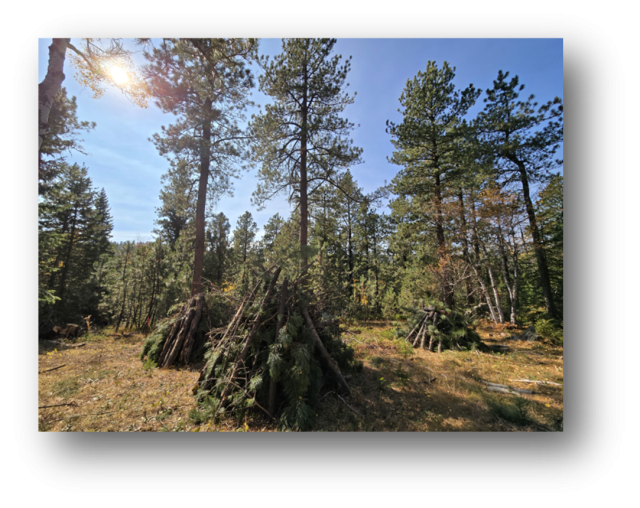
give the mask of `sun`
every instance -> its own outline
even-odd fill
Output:
[[[113,81],[118,85],[122,85],[128,82],[130,79],[128,72],[122,67],[117,65],[111,65],[108,72]]]

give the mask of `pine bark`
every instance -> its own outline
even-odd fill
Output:
[[[45,77],[38,87],[38,120],[39,150],[40,150],[48,128],[49,117],[54,99],[60,90],[65,77],[63,72],[66,50],[71,38],[54,38],[49,48],[49,58],[47,72]],[[44,174],[39,174],[39,179],[43,178]]]
[[[204,305],[204,294],[200,293],[192,297],[183,307],[180,312],[179,316],[166,339],[159,357],[158,362],[158,367],[169,367],[175,364],[177,360],[181,364],[186,365],[190,362],[192,350],[195,342],[195,338],[199,325]]]
[[[553,318],[557,318],[557,311],[554,303],[553,298],[548,267],[542,243],[542,237],[539,230],[535,213],[535,209],[531,199],[528,178],[524,164],[520,161],[515,159],[513,160],[519,168],[520,177],[523,189],[523,195],[533,241],[534,250],[536,257],[542,291],[548,315]]]
[[[301,110],[301,128],[300,159],[300,231],[299,235],[300,243],[300,248],[302,252],[302,271],[307,270],[308,262],[306,248],[307,247],[308,211],[308,192],[307,169],[308,111],[307,97],[308,89],[308,74],[307,63],[305,60],[304,71],[303,96]]]
[[[436,169],[434,190],[436,207],[436,234],[437,238],[439,259],[442,266],[442,284],[443,302],[447,307],[452,308],[454,301],[454,295],[453,288],[450,282],[447,251],[444,233],[442,203],[441,180],[437,169]]]
[[[209,177],[210,159],[211,123],[211,118],[212,100],[208,97],[205,101],[204,112],[205,121],[203,122],[202,135],[200,150],[200,173],[196,211],[196,220],[195,225],[196,233],[194,257],[194,269],[191,290],[192,297],[202,292],[202,279],[204,264],[205,232],[205,211],[208,177]]]

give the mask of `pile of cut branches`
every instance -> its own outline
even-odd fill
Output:
[[[350,390],[342,372],[359,367],[354,359],[353,350],[340,341],[340,328],[334,320],[322,320],[307,297],[300,277],[290,283],[286,277],[280,284],[281,267],[276,267],[267,271],[241,303],[226,328],[210,330],[210,347],[205,355],[206,363],[193,390],[200,407],[191,414],[194,420],[204,420],[230,414],[240,418],[248,408],[257,407],[270,418],[278,418],[283,427],[298,430],[310,429],[315,417],[314,407],[321,389],[334,389],[349,394]]]
[[[436,347],[438,352],[447,349],[469,350],[487,348],[473,328],[473,323],[464,315],[435,304],[431,305],[411,310],[412,314],[408,321],[410,331],[404,338],[415,347],[426,348],[433,352]]]
[[[200,323],[205,300],[204,294],[200,293],[190,298],[188,302],[182,305],[176,316],[165,319],[158,324],[155,330],[147,339],[141,355],[141,360],[145,359],[160,367],[170,367],[178,362],[187,365],[191,360],[193,348]]]

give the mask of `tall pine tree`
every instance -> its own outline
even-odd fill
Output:
[[[563,139],[563,107],[561,99],[557,97],[539,107],[532,94],[525,101],[519,100],[520,93],[525,87],[519,83],[518,75],[508,81],[509,72],[500,71],[491,89],[486,90],[485,108],[478,116],[476,124],[486,150],[495,158],[498,176],[506,184],[517,180],[521,185],[523,198],[529,222],[542,290],[547,312],[552,318],[559,315],[553,296],[547,259],[532,197],[531,184],[548,181],[554,169],[562,163],[554,158]]]
[[[337,186],[342,171],[359,160],[361,149],[354,147],[349,136],[353,124],[340,116],[347,105],[353,103],[353,98],[343,91],[350,66],[350,59],[343,63],[340,55],[332,55],[336,39],[283,39],[283,51],[271,61],[266,57],[260,62],[265,72],[260,78],[260,90],[272,99],[274,103],[266,105],[264,113],[251,119],[253,158],[260,166],[259,173],[260,183],[253,197],[254,203],[261,207],[278,193],[288,190],[290,200],[298,202],[300,217],[299,243],[303,269],[308,265],[308,227],[309,212],[308,195],[325,182]]]
[[[434,225],[441,274],[442,300],[446,306],[453,306],[454,293],[448,266],[450,253],[445,233],[445,220],[444,203],[448,195],[449,181],[451,174],[457,166],[461,134],[459,128],[465,115],[480,93],[471,85],[460,92],[454,85],[455,70],[446,61],[440,69],[435,62],[429,60],[425,72],[419,72],[413,79],[408,80],[400,99],[403,121],[399,124],[387,121],[387,129],[396,148],[390,161],[403,167],[393,181],[393,193],[404,197],[403,203],[408,205]]]
[[[205,214],[207,198],[214,201],[229,190],[232,177],[237,176],[239,169],[238,165],[246,140],[239,126],[243,112],[248,102],[247,96],[253,84],[251,72],[244,66],[253,53],[256,41],[241,39],[163,39],[162,43],[145,54],[150,63],[145,70],[152,95],[156,98],[156,102],[164,111],[173,113],[179,118],[176,122],[152,138],[160,153],[170,159],[180,157],[198,161],[191,176],[193,182],[197,182],[197,197],[195,219],[194,269],[192,283],[192,296],[201,293],[205,246]]]

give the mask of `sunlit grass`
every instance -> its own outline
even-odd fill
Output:
[[[562,384],[563,376],[562,347],[548,343],[528,343],[507,341],[508,332],[502,327],[486,325],[477,330],[487,344],[507,344],[513,349],[505,354],[490,354],[468,351],[446,351],[439,354],[409,347],[403,338],[398,338],[390,322],[360,322],[348,327],[342,338],[355,350],[356,359],[364,364],[362,372],[353,374],[348,381],[353,394],[340,400],[333,392],[322,393],[318,408],[314,431],[562,431],[563,413],[563,386],[518,383],[512,379],[544,380]],[[112,329],[81,338],[87,344],[79,349],[59,346],[40,350],[38,370],[43,371],[64,364],[62,368],[39,375],[39,406],[58,406],[40,409],[39,430],[45,431],[277,431],[276,423],[266,421],[262,414],[248,414],[241,423],[230,418],[215,424],[195,412],[194,398],[191,390],[199,374],[199,366],[189,369],[157,369],[140,361],[139,356],[145,337],[136,333],[114,334]],[[537,392],[532,395],[514,395],[488,392],[482,380]]]

